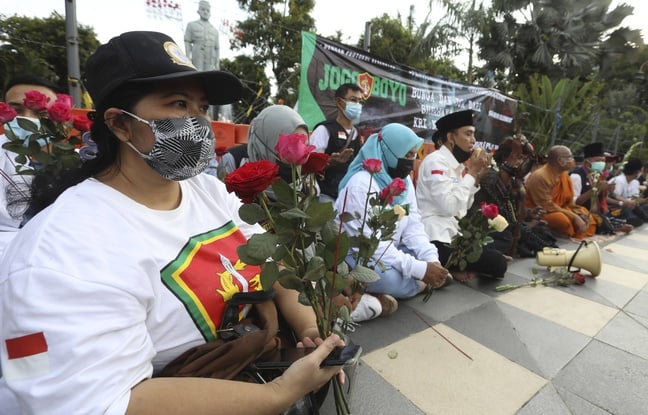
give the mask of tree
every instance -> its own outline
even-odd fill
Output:
[[[57,84],[64,91],[68,90],[68,73],[66,51],[66,41],[65,18],[54,11],[48,18],[34,18],[18,16],[7,17],[0,14],[0,85],[4,86],[9,79],[18,74],[29,73],[49,79]],[[80,62],[84,62],[96,49],[100,44],[93,29],[88,26],[78,25],[79,56]]]
[[[442,77],[457,79],[461,79],[461,72],[454,66],[453,59],[456,49],[450,38],[450,32],[452,28],[439,22],[432,26],[429,20],[429,15],[421,25],[413,32],[413,20],[410,15],[407,28],[403,23],[400,15],[394,18],[384,14],[371,20],[372,29],[371,38],[371,53],[383,59],[391,61]],[[364,43],[364,34],[356,46],[361,48]]]
[[[567,2],[560,0],[495,0],[487,17],[482,36],[478,44],[481,49],[479,56],[487,62],[487,67],[494,71],[506,71],[508,75],[507,80],[512,84],[501,86],[507,90],[514,89],[516,85],[526,81],[531,74],[538,73],[545,74],[555,82],[563,78],[586,78],[597,71],[605,52],[610,50],[606,47],[605,40],[614,38],[623,19],[632,13],[633,7],[623,4],[610,11],[610,0],[575,0]],[[514,16],[523,16],[524,20],[520,21]],[[623,53],[617,49],[615,53]]]
[[[294,105],[297,99],[301,56],[301,31],[314,31],[315,23],[310,14],[314,6],[314,0],[237,0],[241,8],[247,11],[249,18],[237,23],[240,34],[230,42],[233,49],[243,49],[250,46],[253,51],[253,60],[261,67],[269,65],[275,78],[277,87],[276,98],[282,98],[287,105]]]
[[[600,110],[600,102],[599,95],[604,86],[602,82],[588,81],[582,81],[566,78],[553,83],[547,75],[535,75],[530,77],[527,84],[520,84],[515,95],[519,100],[518,112],[528,112],[529,116],[525,125],[523,132],[534,145],[537,151],[544,152],[551,146],[553,137],[556,144],[562,144],[570,146],[574,154],[578,154],[578,150],[591,141],[591,133],[596,115]]]
[[[244,95],[239,103],[233,104],[233,114],[236,114],[234,122],[239,123],[248,123],[262,110],[269,105],[270,91],[270,82],[265,73],[263,66],[260,66],[253,58],[243,55],[239,55],[232,60],[222,59],[220,64],[222,70],[230,72],[238,77],[242,81],[246,88]]]

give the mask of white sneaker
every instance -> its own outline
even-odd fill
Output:
[[[380,316],[382,312],[382,307],[379,299],[372,295],[367,294],[363,294],[360,300],[355,309],[351,312],[350,317],[352,322],[358,322],[370,320],[376,318]]]

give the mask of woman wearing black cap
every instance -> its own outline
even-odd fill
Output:
[[[52,182],[35,184],[34,208],[42,211],[25,225],[0,264],[1,362],[7,385],[22,404],[24,413],[190,414],[219,413],[277,414],[339,372],[339,368],[320,368],[320,363],[340,341],[335,335],[325,340],[311,355],[296,362],[275,381],[264,385],[195,377],[156,377],[188,349],[213,344],[223,336],[221,321],[225,321],[225,306],[235,293],[260,291],[259,268],[240,262],[235,248],[260,227],[248,225],[238,217],[239,200],[217,179],[201,172],[213,156],[215,140],[206,113],[209,104],[228,104],[239,98],[242,88],[239,80],[224,71],[198,72],[168,36],[154,32],[128,32],[101,46],[86,64],[86,84],[97,108],[91,133],[99,151],[95,159],[86,161],[81,168]],[[307,344],[316,331],[311,309],[297,304],[295,291],[278,290],[276,301],[295,330]],[[273,337],[277,328],[270,324],[265,329],[242,337],[243,345]],[[273,302],[264,302],[255,311],[266,317],[276,313]],[[253,348],[248,356],[252,359],[261,352]]]
[[[478,192],[480,179],[488,172],[491,156],[480,148],[473,151],[475,142],[472,110],[467,110],[449,114],[439,119],[436,124],[442,144],[441,148],[425,157],[419,168],[416,195],[420,213],[427,235],[437,247],[442,265],[450,257],[451,251],[449,245],[453,237],[459,232],[458,217],[463,217],[472,205],[475,193]],[[469,264],[464,271],[451,270],[452,276],[458,281],[469,281],[479,274],[499,278],[503,278],[507,268],[506,259],[500,252],[486,246],[477,262]]]

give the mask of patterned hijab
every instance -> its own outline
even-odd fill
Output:
[[[376,159],[381,160],[383,166],[381,171],[374,175],[374,179],[381,189],[387,186],[393,179],[387,172],[388,167],[395,168],[399,158],[403,158],[412,148],[419,149],[423,143],[423,139],[419,137],[408,127],[404,125],[396,123],[392,123],[384,126],[380,131],[369,136],[352,162],[349,167],[339,186],[340,191],[345,187],[351,177],[356,173],[363,170],[363,162],[367,159]],[[407,188],[400,196],[396,198],[392,204],[400,204],[405,200],[407,193]],[[411,182],[408,180],[408,189]]]

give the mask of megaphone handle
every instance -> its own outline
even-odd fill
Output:
[[[587,244],[587,242],[585,241],[581,241],[578,247],[575,251],[571,258],[568,264],[567,269],[568,272],[580,272],[580,268],[578,268],[574,270],[570,269],[579,251],[583,246]]]

